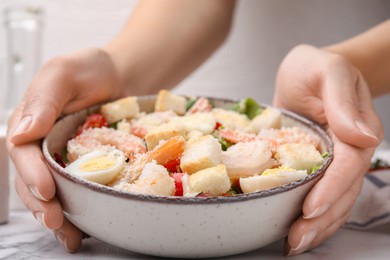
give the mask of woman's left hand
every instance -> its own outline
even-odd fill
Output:
[[[289,256],[299,254],[317,246],[333,234],[347,221],[355,201],[359,194],[362,186],[364,176],[369,167],[371,158],[376,147],[381,141],[383,134],[380,121],[373,107],[369,88],[360,72],[340,55],[310,46],[302,45],[293,49],[286,57],[279,68],[274,99],[274,105],[296,112],[318,123],[326,129],[334,142],[334,159],[319,182],[313,188],[306,197],[302,209],[303,215],[296,220],[290,228],[286,245],[286,252]]]

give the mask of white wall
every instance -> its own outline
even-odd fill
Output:
[[[271,103],[275,75],[278,65],[286,53],[295,45],[301,43],[306,43],[322,46],[348,38],[388,18],[390,13],[390,1],[382,0],[330,0],[326,1],[318,0],[240,0],[238,7],[232,32],[226,43],[198,70],[180,85],[177,91],[181,93],[207,95],[211,96],[216,95],[227,97],[242,97],[251,96],[264,103]],[[42,6],[46,11],[43,47],[43,61],[57,55],[92,46],[102,46],[112,38],[121,28],[136,2],[132,0],[55,0],[0,0],[0,9],[19,3],[27,3]],[[387,139],[390,139],[390,122],[387,112],[390,101],[390,94],[375,101],[377,107],[385,125]],[[1,64],[4,59],[4,32],[0,32],[0,86],[4,87],[4,69]]]

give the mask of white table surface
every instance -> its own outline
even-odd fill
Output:
[[[14,260],[23,259],[131,259],[153,259],[155,258],[120,249],[93,238],[84,240],[83,245],[80,251],[74,254],[68,254],[56,240],[53,234],[49,231],[44,229],[34,218],[31,213],[25,210],[12,210],[10,214],[9,220],[7,224],[0,225],[0,259],[10,259]],[[335,259],[339,260],[346,259],[382,259],[390,259],[390,224],[370,231],[359,231],[347,229],[341,229],[336,234],[323,244],[317,248],[311,251],[289,259]],[[283,240],[261,249],[244,254],[220,259],[285,259],[283,252]]]

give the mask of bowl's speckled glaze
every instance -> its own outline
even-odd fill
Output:
[[[76,226],[89,235],[116,246],[141,253],[158,256],[184,258],[215,257],[237,254],[263,247],[286,236],[290,225],[301,213],[301,207],[305,196],[322,175],[333,158],[332,142],[324,130],[312,122],[287,111],[283,111],[283,126],[296,125],[307,129],[322,139],[322,150],[330,153],[324,165],[306,178],[280,187],[260,192],[224,197],[197,198],[152,196],[125,192],[87,181],[69,173],[55,162],[53,154],[62,150],[70,136],[83,121],[89,110],[84,110],[65,117],[58,121],[43,143],[43,152],[56,183],[57,193],[66,217]],[[155,96],[138,97],[141,111],[152,112],[154,104]],[[217,107],[229,108],[236,101],[211,98]]]

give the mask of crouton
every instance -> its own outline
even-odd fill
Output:
[[[290,144],[285,144],[281,145],[277,148],[275,157],[281,165],[295,169],[302,170],[304,169],[310,172],[314,166],[320,165],[325,161],[319,152],[312,144],[296,143],[292,143]]]
[[[229,190],[231,186],[230,180],[226,170],[226,167],[222,164],[210,168],[204,169],[193,174],[189,176],[190,180],[189,181],[192,192],[196,192],[205,193],[215,196],[221,195]]]
[[[147,145],[148,150],[151,150],[158,145],[161,140],[168,140],[175,136],[181,136],[185,137],[186,133],[184,125],[178,122],[174,122],[170,123],[165,123],[159,126],[152,128],[145,136],[145,141]]]
[[[133,96],[129,97],[126,97],[110,103],[108,103],[102,106],[100,110],[102,114],[105,118],[108,124],[111,124],[119,121],[123,119],[129,119],[135,117],[139,112],[139,106],[137,101],[137,97],[131,97]]]
[[[132,128],[130,122],[126,121],[128,120],[123,119],[117,123],[117,130],[122,132],[131,133]]]
[[[158,112],[150,113],[148,114],[144,112],[140,112],[136,119],[135,118],[131,120],[131,124],[133,128],[140,128],[145,129],[146,132],[150,131],[151,129],[160,125],[164,123],[166,123],[170,122],[173,118],[178,117],[176,113],[172,111],[166,111],[162,112]]]
[[[216,121],[214,115],[211,113],[207,113],[199,112],[197,113],[192,114],[182,117],[177,117],[173,119],[173,123],[177,121],[181,123],[185,126],[187,132],[190,132],[195,130],[201,132],[205,135],[211,134],[214,130],[216,125]]]
[[[259,115],[254,118],[253,119],[250,123],[248,127],[248,131],[255,133],[258,133],[261,129],[265,129],[274,128],[278,129],[281,127],[282,121],[282,115],[281,111],[275,108],[268,107]]]
[[[253,141],[255,142],[238,143],[230,147],[224,152],[222,152],[221,159],[222,163],[225,164],[230,178],[235,179],[242,177],[246,177],[262,173],[266,169],[271,167],[275,165],[276,161],[272,157],[272,153],[269,147],[267,142],[263,141]]]
[[[250,121],[246,115],[240,114],[237,112],[223,109],[219,108],[213,108],[213,113],[215,117],[217,122],[221,123],[224,127],[232,130],[239,129],[246,129],[250,123]]]
[[[179,115],[181,115],[185,114],[186,110],[186,101],[185,97],[180,96],[173,94],[166,90],[160,90],[156,100],[155,107],[155,112],[159,112],[172,110],[173,111]]]
[[[196,141],[203,137],[204,136],[202,132],[195,130],[188,132],[187,135],[187,144],[191,144],[191,143]]]
[[[187,144],[183,153],[180,164],[181,169],[189,174],[191,174],[206,168],[213,167],[221,163],[221,155],[222,151],[220,143],[211,135],[206,135],[192,142]]]

